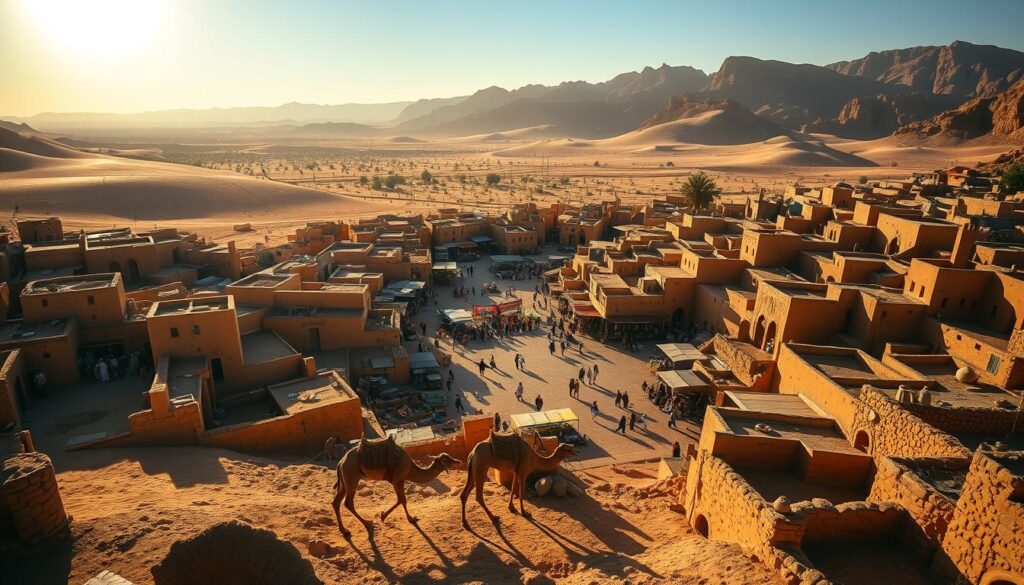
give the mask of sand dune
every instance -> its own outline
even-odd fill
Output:
[[[472,135],[455,138],[450,140],[450,142],[461,143],[478,143],[507,142],[557,138],[562,138],[553,125],[542,125],[515,129],[499,132]]]
[[[871,159],[881,164],[889,164],[894,161],[901,166],[932,169],[945,167],[955,163],[972,165],[993,159],[1001,153],[1015,147],[1012,143],[1003,144],[955,145],[942,146],[911,144],[899,137],[888,137],[871,141],[833,141],[829,143],[830,148],[854,155]]]
[[[423,143],[427,141],[410,136],[398,136],[385,139],[385,142],[394,143]]]
[[[673,132],[688,133],[692,127],[671,122],[611,139],[593,141],[563,140],[540,141],[508,148],[493,152],[496,157],[570,156],[589,152],[595,155],[626,154],[671,154],[676,165],[713,168],[720,167],[751,167],[774,166],[812,167],[877,167],[877,162],[856,154],[835,149],[823,141],[800,135],[795,137],[779,136],[767,140],[745,144],[708,145],[662,140],[671,137]]]
[[[6,128],[0,128],[0,148],[8,149],[46,157],[59,158],[89,158],[94,155],[75,150],[29,132],[19,132]]]
[[[382,211],[390,208],[387,204],[361,201],[347,196],[203,168],[77,152],[46,140],[4,131],[0,159],[0,209],[11,210],[17,205],[21,214],[59,214],[68,221],[98,222],[120,219],[132,219],[156,221],[222,219],[226,222],[261,218],[278,221],[289,218],[358,216]],[[36,152],[13,149],[5,145],[16,145],[30,148]]]
[[[783,130],[768,121],[756,119],[753,115],[746,117],[737,116],[726,110],[712,110],[697,115],[656,125],[602,141],[604,145],[627,146],[648,146],[661,144],[682,143],[716,145],[751,143],[784,134]]]

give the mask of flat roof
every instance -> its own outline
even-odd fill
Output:
[[[49,294],[74,291],[89,290],[114,287],[119,273],[104,273],[78,276],[59,277],[32,281],[28,283],[21,293],[23,295]]]
[[[816,410],[802,395],[788,394],[774,394],[762,392],[726,391],[726,396],[742,410],[789,415],[811,417],[819,417],[823,414]]]
[[[297,414],[344,401],[357,399],[356,395],[343,379],[332,372],[318,374],[311,378],[305,378],[270,386],[269,390],[274,400],[283,414],[288,415]]]
[[[244,365],[250,365],[268,362],[298,354],[298,352],[287,343],[275,332],[268,330],[261,330],[241,335],[242,354]]]
[[[72,320],[67,318],[61,318],[35,322],[11,321],[0,325],[0,343],[20,343],[32,340],[59,337],[66,334]]]
[[[744,412],[745,416],[740,416],[736,413],[720,408],[718,412],[726,423],[732,433],[738,436],[756,436],[799,441],[812,450],[850,454],[867,457],[864,453],[855,449],[835,427],[834,423],[828,426],[823,425],[803,424],[796,422],[786,422],[765,418],[757,417],[755,412]],[[763,423],[772,428],[768,435],[756,429],[757,425]]]

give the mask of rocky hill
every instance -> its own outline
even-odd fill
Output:
[[[951,96],[912,93],[908,94],[866,96],[853,98],[845,104],[835,118],[816,120],[802,127],[803,132],[832,134],[840,137],[868,140],[891,134],[899,127],[926,119],[958,105],[960,100]]]
[[[926,120],[901,127],[894,133],[894,137],[908,137],[947,142],[959,142],[976,139],[987,138],[1016,142],[1024,140],[1024,79],[1021,79],[1004,91],[993,97],[976,98],[965,103],[958,108],[946,111]]]
[[[710,97],[734,100],[786,127],[796,129],[807,123],[820,119],[832,119],[839,115],[844,106],[853,98],[880,95],[896,95],[910,92],[909,88],[859,77],[845,75],[824,67],[807,64],[793,64],[780,61],[758,59],[751,57],[729,57],[724,61],[720,70],[711,76],[704,92]]]
[[[947,46],[924,46],[870,53],[863,58],[830,64],[829,68],[845,75],[865,78],[881,82],[902,85],[922,93],[960,96],[964,98],[979,97],[990,97],[1006,89],[1024,76],[1024,53],[991,45],[976,45],[962,41],[955,41]]]

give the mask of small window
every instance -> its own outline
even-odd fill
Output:
[[[87,298],[87,302],[89,305],[93,305],[95,304],[95,300],[94,296],[90,295]]]
[[[919,297],[924,297],[926,292],[926,287],[922,286],[920,290]]]
[[[996,354],[991,355],[987,365],[986,369],[989,373],[996,374],[998,371],[1001,362],[1001,358]]]
[[[175,338],[179,337],[179,332],[177,328],[172,327],[170,330],[170,337]]]
[[[193,335],[199,335],[200,333],[200,326],[198,325],[193,325],[192,330]]]
[[[979,343],[975,343],[974,348],[976,350],[981,350],[981,344]]]

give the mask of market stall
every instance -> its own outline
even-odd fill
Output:
[[[517,432],[532,431],[541,436],[557,436],[560,442],[579,445],[586,443],[586,437],[579,432],[579,419],[572,409],[564,408],[553,410],[515,414],[510,416],[510,427]]]

